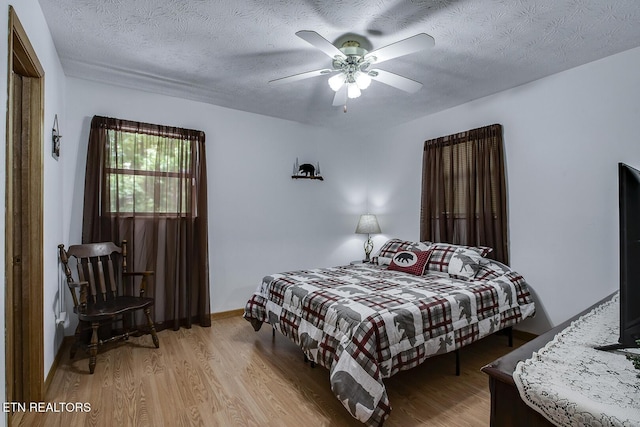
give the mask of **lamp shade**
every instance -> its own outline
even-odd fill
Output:
[[[361,96],[361,91],[357,84],[355,83],[348,83],[347,86],[347,94],[348,98],[353,99],[357,98]]]
[[[357,72],[356,75],[355,81],[358,87],[362,90],[366,89],[370,86],[371,82],[371,77],[367,74],[363,72]]]
[[[328,79],[328,83],[332,90],[336,92],[344,85],[346,77],[343,73],[339,73]]]
[[[355,231],[356,234],[375,234],[382,233],[376,217],[374,214],[365,214],[361,215]]]

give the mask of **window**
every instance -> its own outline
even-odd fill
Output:
[[[478,212],[484,209],[483,205],[488,202],[489,212],[496,218],[498,214],[498,197],[491,196],[497,194],[497,183],[495,179],[488,180],[489,189],[488,193],[481,185],[483,181],[476,178],[478,171],[477,150],[474,150],[475,139],[441,147],[443,165],[442,172],[444,183],[444,197],[450,196],[452,198],[442,205],[452,210],[440,212],[446,216],[452,215],[457,219],[466,219],[469,214],[473,218],[478,218]],[[495,163],[488,162],[489,176],[495,176]]]
[[[420,233],[420,240],[476,246],[487,246],[494,249],[490,256],[501,262],[508,263],[508,248],[506,202],[506,188],[501,124],[488,126],[427,141],[424,146]]]
[[[108,131],[107,157],[105,171],[109,195],[109,212],[138,213],[184,214],[191,211],[191,187],[193,179],[193,173],[191,169],[191,140],[171,137],[162,137],[141,133],[121,132],[118,139],[115,131]]]

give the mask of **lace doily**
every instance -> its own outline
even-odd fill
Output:
[[[593,347],[617,342],[619,335],[619,294],[611,300],[597,307],[571,324],[531,358],[518,363],[513,377],[523,401],[557,426],[640,426],[640,379],[635,376],[639,373],[621,351],[610,352],[597,350]]]

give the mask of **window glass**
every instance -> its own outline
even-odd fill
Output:
[[[190,212],[190,191],[187,187],[191,185],[191,141],[185,139],[173,138],[137,133],[108,130],[106,177],[109,190],[109,211],[114,212],[159,213],[176,214]]]

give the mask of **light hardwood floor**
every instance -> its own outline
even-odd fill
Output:
[[[160,349],[154,349],[150,336],[133,338],[99,354],[95,374],[88,375],[88,359],[79,352],[74,360],[69,360],[68,348],[63,348],[64,354],[46,394],[46,401],[55,403],[60,411],[60,402],[78,402],[90,404],[90,412],[26,412],[19,421],[24,426],[269,426],[364,426],[352,417],[330,391],[328,370],[320,366],[313,368],[303,362],[301,350],[278,332],[274,340],[267,324],[257,333],[243,318],[237,317],[214,320],[211,328],[194,327],[177,331],[163,331],[159,333]],[[437,356],[414,369],[400,373],[385,381],[393,411],[384,426],[488,426],[490,409],[488,377],[479,371],[481,367],[511,350],[505,336],[490,336],[463,349],[461,353],[462,368],[460,377],[455,376],[455,358],[453,354]],[[522,339],[514,338],[514,348],[524,343]]]

